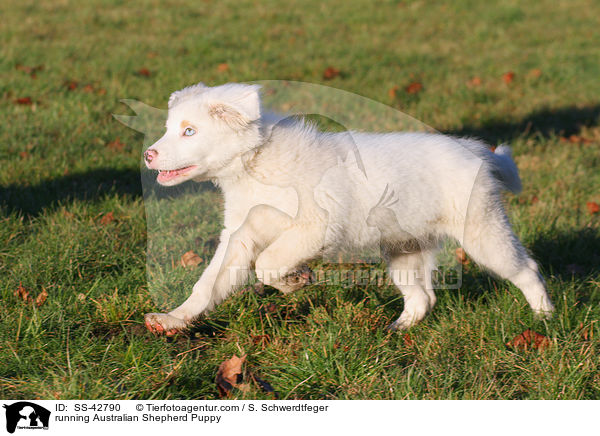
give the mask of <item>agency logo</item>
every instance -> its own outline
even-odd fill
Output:
[[[22,401],[8,405],[4,405],[6,416],[6,428],[9,433],[14,433],[16,429],[48,429],[51,412],[43,407],[31,402]]]

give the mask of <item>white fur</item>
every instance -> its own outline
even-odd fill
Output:
[[[520,180],[508,147],[502,146],[492,153],[478,140],[423,133],[323,133],[301,120],[287,120],[261,112],[258,86],[231,84],[210,88],[200,84],[174,93],[169,102],[169,113],[166,134],[150,148],[159,154],[148,166],[152,169],[171,170],[191,166],[185,173],[163,184],[174,185],[190,179],[211,180],[222,189],[225,199],[224,228],[214,257],[194,287],[191,296],[179,307],[168,314],[148,314],[145,322],[167,332],[184,328],[199,315],[209,310],[246,282],[253,267],[261,281],[287,292],[295,289],[285,278],[305,262],[345,248],[360,250],[370,247],[379,247],[388,264],[391,277],[404,296],[405,308],[391,328],[407,328],[419,321],[432,309],[436,299],[431,284],[431,270],[435,268],[435,256],[439,239],[446,237],[455,238],[476,262],[519,287],[536,314],[548,315],[554,310],[535,262],[530,258],[512,231],[503,209],[500,194],[501,189],[520,190]],[[417,271],[412,281],[402,280],[396,272],[405,270]],[[192,136],[181,136],[187,121],[197,132]]]

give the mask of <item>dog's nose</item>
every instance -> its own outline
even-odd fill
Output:
[[[147,163],[151,163],[150,162],[157,157],[158,153],[157,151],[152,149],[145,150],[144,157]]]

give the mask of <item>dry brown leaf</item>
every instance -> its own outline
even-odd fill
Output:
[[[264,308],[265,312],[272,313],[276,312],[278,310],[278,306],[274,303],[269,303],[268,305],[264,306]]]
[[[225,72],[229,70],[229,67],[227,63],[220,63],[219,65],[218,63],[217,70],[219,72]]]
[[[505,82],[503,83],[509,84],[513,81],[515,77],[515,73],[511,71],[510,71],[503,74],[502,79]]]
[[[413,82],[406,87],[405,90],[408,94],[415,94],[419,92],[423,89],[423,85],[419,82]]]
[[[102,225],[106,225],[114,221],[115,220],[113,212],[112,211],[105,214],[104,215],[100,220],[100,224]]]
[[[151,74],[150,70],[147,68],[143,67],[137,72],[139,76],[149,77]]]
[[[235,355],[229,359],[222,362],[218,369],[215,382],[216,381],[217,388],[221,397],[227,396],[233,389],[239,387],[243,379],[242,370],[242,366],[246,359],[246,354],[239,358]]]
[[[23,287],[21,281],[18,287],[14,292],[14,295],[22,300],[26,302],[30,301],[30,299],[29,292]]]
[[[588,144],[595,142],[593,140],[579,135],[573,134],[568,137],[562,137],[561,136],[560,141],[564,142],[568,142],[576,144],[581,144],[579,143]]]
[[[36,306],[39,307],[43,305],[47,299],[48,295],[48,294],[45,288],[41,288],[43,289],[41,293],[38,295],[35,301]]]
[[[184,267],[194,267],[203,262],[203,259],[197,254],[192,250],[190,250],[182,255],[180,261],[181,265]]]
[[[514,339],[506,344],[506,345],[512,348],[521,350],[536,349],[541,351],[551,346],[551,342],[549,338],[534,331],[529,329],[527,329],[522,333],[513,338]]]
[[[31,67],[19,64],[16,64],[15,67],[17,70],[22,71],[30,75],[32,79],[35,79],[37,76],[36,72],[41,71],[45,68],[44,67],[43,65],[39,65],[34,67]]]
[[[590,215],[596,214],[596,213],[600,212],[600,206],[598,203],[594,202],[587,202],[586,205],[588,211]]]
[[[106,147],[114,151],[122,151],[124,148],[125,146],[126,145],[119,140],[121,139],[117,137],[116,139],[106,144]]]
[[[331,66],[329,66],[324,70],[323,75],[323,79],[326,80],[331,80],[340,75],[340,70]]]
[[[394,85],[393,87],[388,90],[388,94],[391,99],[395,99],[399,90],[399,86],[398,85]]]
[[[65,85],[67,88],[67,89],[72,91],[73,90],[77,89],[78,85],[78,82],[74,81],[75,80],[70,80],[65,83]]]
[[[468,258],[466,253],[463,248],[460,247],[455,250],[455,256],[457,260],[457,261],[464,265],[466,265],[470,262]]]
[[[482,83],[482,81],[480,77],[476,76],[472,77],[467,83],[469,86],[476,87],[481,85]]]
[[[33,99],[32,101],[31,97],[27,96],[27,97],[16,98],[18,99],[14,100],[14,103],[21,105],[32,105],[33,103]]]

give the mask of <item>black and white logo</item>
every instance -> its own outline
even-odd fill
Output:
[[[51,412],[43,407],[31,402],[22,401],[8,405],[4,405],[6,416],[6,428],[9,433],[14,433],[16,429],[48,429],[49,421]]]

